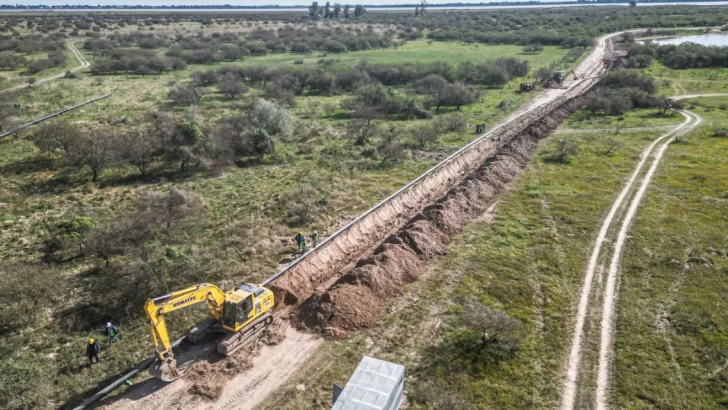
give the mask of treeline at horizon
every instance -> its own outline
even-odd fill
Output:
[[[178,9],[237,9],[248,10],[279,9],[283,10],[288,9],[305,10],[310,6],[305,4],[293,5],[232,5],[228,4],[212,5],[160,5],[156,6],[140,4],[136,5],[56,5],[52,6],[40,4],[36,5],[2,4],[0,10],[8,9],[13,10],[52,10],[75,9]],[[630,0],[587,0],[565,1],[543,1],[534,0],[530,1],[507,1],[468,3],[459,2],[455,3],[427,4],[428,8],[470,7],[501,6],[565,5],[574,4],[586,5],[593,4],[629,4]],[[712,3],[717,0],[641,0],[637,3],[687,3]],[[388,4],[384,5],[362,4],[369,9],[408,8],[414,9],[421,4]]]

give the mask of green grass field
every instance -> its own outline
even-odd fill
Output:
[[[624,258],[616,342],[614,407],[639,409],[722,408],[728,404],[725,385],[728,374],[728,322],[724,314],[725,295],[728,290],[726,242],[728,206],[726,178],[728,165],[724,154],[728,148],[728,139],[713,137],[713,128],[728,128],[727,112],[715,108],[728,102],[728,98],[696,99],[697,106],[691,110],[704,118],[704,125],[679,142],[671,145],[638,214]]]

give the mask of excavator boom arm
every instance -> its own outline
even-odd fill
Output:
[[[173,293],[148,300],[145,305],[145,311],[149,319],[152,338],[158,358],[161,360],[172,356],[172,348],[165,321],[164,314],[205,301],[210,305],[212,315],[214,315],[218,318],[222,316],[222,309],[225,298],[225,293],[216,286],[207,283],[203,283]]]

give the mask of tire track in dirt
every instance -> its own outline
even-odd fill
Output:
[[[79,61],[80,65],[76,67],[68,71],[75,72],[90,66],[90,64],[83,56],[80,52],[75,46],[76,41],[77,42],[81,40],[76,40],[71,42],[67,43],[68,46],[78,61]],[[34,83],[36,86],[44,83],[64,77],[66,73],[62,72],[39,80]],[[28,84],[24,84],[0,91],[0,94],[14,91],[25,88],[29,88],[31,86]]]
[[[588,389],[588,387],[580,387],[580,379],[584,377],[580,373],[580,369],[586,365],[583,361],[583,351],[587,342],[585,335],[585,322],[590,310],[597,310],[596,315],[601,318],[598,334],[599,342],[595,395],[593,403],[598,410],[608,409],[608,393],[613,352],[613,336],[615,329],[615,315],[617,306],[619,285],[619,264],[627,235],[645,192],[667,148],[676,138],[687,134],[698,126],[702,120],[700,116],[687,110],[680,111],[686,120],[651,143],[643,152],[640,161],[603,222],[591,253],[579,301],[562,394],[561,410],[573,410],[579,389]],[[605,270],[599,261],[607,257],[608,249],[604,249],[605,242],[609,242],[610,238],[616,240],[607,273],[606,283],[602,283],[601,272],[599,283],[593,284],[596,269]],[[674,100],[680,100],[704,97],[713,97],[728,96],[727,93],[691,94],[681,91],[679,96],[670,97]],[[615,217],[625,205],[625,198],[634,195],[625,212],[619,217],[623,220],[614,239],[613,224]],[[639,188],[634,188],[635,181],[642,172],[645,164],[658,144],[662,144],[655,153],[650,167],[641,179]],[[595,306],[601,300],[601,306]],[[586,402],[592,401],[587,397]]]
[[[662,141],[671,136],[689,124],[691,120],[688,118],[682,123],[654,141],[643,151],[640,161],[621,192],[614,202],[607,216],[601,226],[590,257],[577,309],[574,331],[572,338],[571,347],[568,359],[567,371],[562,398],[561,410],[573,410],[576,396],[577,383],[581,361],[585,329],[585,322],[590,302],[590,298],[593,288],[593,281],[603,247],[607,239],[607,235],[612,225],[613,220],[630,192],[654,148]]]
[[[662,144],[656,153],[651,166],[642,180],[639,188],[631,202],[620,228],[614,250],[609,269],[603,302],[601,326],[601,331],[596,394],[596,410],[604,410],[608,408],[607,398],[610,376],[610,369],[612,360],[613,340],[613,335],[615,328],[616,303],[618,299],[618,288],[619,272],[621,257],[629,230],[646,191],[663,156],[669,145],[679,136],[685,135],[697,127],[702,121],[701,117],[689,111],[680,111],[685,116],[692,119],[690,125],[686,127],[682,127]]]

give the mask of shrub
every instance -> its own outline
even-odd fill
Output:
[[[268,134],[272,136],[279,135],[283,137],[288,137],[292,135],[294,130],[294,123],[293,118],[287,109],[278,103],[269,101],[262,99],[258,99],[255,103],[252,110],[249,115],[251,128],[258,128],[263,130]]]
[[[473,300],[468,300],[464,305],[464,311],[461,317],[461,324],[475,333],[479,340],[476,352],[472,360],[476,361],[481,353],[485,352],[496,358],[508,358],[519,349],[523,338],[523,324],[519,320],[511,318],[507,313],[490,310],[489,305]]]

